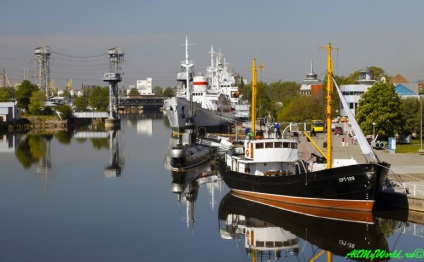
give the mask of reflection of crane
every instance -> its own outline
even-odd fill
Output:
[[[72,83],[72,79],[67,79],[66,81],[66,85],[67,91],[69,91],[73,90]]]
[[[5,72],[5,69],[3,69],[0,73],[0,87],[12,87],[12,85],[7,76]]]

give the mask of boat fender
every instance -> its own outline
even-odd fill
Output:
[[[246,148],[245,152],[248,157],[249,154],[249,150],[247,149]]]

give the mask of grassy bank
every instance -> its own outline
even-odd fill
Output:
[[[416,154],[421,148],[421,140],[417,139],[413,139],[411,142],[411,144],[397,144],[396,147],[396,153],[411,153]],[[423,143],[423,147],[424,149],[424,145]]]

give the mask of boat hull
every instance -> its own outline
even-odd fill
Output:
[[[387,241],[382,231],[378,220],[374,218],[373,213],[367,212],[355,212],[336,210],[327,210],[310,208],[270,201],[263,201],[262,199],[248,198],[244,196],[232,193],[229,193],[221,200],[218,211],[218,219],[225,222],[229,215],[240,215],[246,217],[246,221],[252,221],[259,220],[264,221],[266,225],[272,225],[280,227],[322,249],[330,252],[334,255],[345,257],[350,252],[355,249],[378,250],[390,251]]]
[[[300,174],[276,176],[258,176],[245,173],[237,172],[230,170],[225,161],[220,158],[219,163],[220,172],[224,181],[231,190],[242,195],[247,195],[259,198],[299,205],[349,210],[368,211],[372,211],[376,200],[377,193],[380,188],[381,182],[387,177],[389,164],[377,164],[373,163],[359,164],[328,169]]]
[[[236,123],[235,114],[231,112],[229,113],[222,113],[218,111],[206,109],[202,108],[199,103],[193,103],[194,111],[194,115],[193,119],[200,130],[203,127],[207,128],[209,131],[214,130],[210,128],[215,128],[216,131],[222,132],[226,131],[227,127]],[[164,109],[168,118],[171,128],[175,131],[181,132],[184,128],[189,116],[190,103],[187,99],[178,97],[173,97],[164,100]]]
[[[168,152],[166,158],[165,165],[169,170],[177,172],[186,171],[204,164],[209,162],[215,154],[215,148],[208,146],[195,143],[187,145],[183,145],[179,144],[178,139],[171,137],[168,147]]]

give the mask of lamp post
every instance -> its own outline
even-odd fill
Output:
[[[421,132],[420,137],[421,137],[420,148],[419,153],[422,154],[424,153],[422,146],[423,134],[423,118],[422,114],[423,110],[422,105],[422,95],[420,95],[420,112],[421,116],[420,123],[420,134]]]
[[[373,140],[375,137],[375,122],[372,123],[373,127]]]

